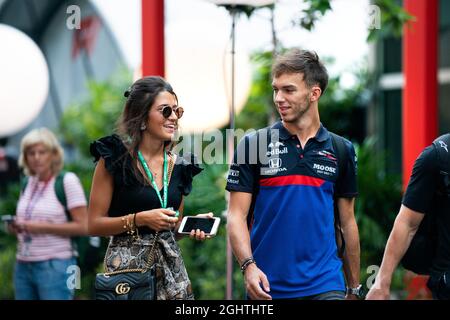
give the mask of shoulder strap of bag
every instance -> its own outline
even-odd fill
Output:
[[[336,155],[338,160],[338,176],[337,181],[340,180],[345,170],[345,167],[349,158],[348,153],[345,146],[344,140],[342,137],[331,132],[329,132],[332,142],[334,150],[336,151]],[[341,225],[339,212],[337,204],[337,199],[334,195],[334,212],[335,224],[336,228],[339,232],[341,241],[341,245],[338,249],[338,256],[342,258],[345,250],[345,241]]]
[[[134,272],[145,272],[151,268],[154,265],[155,261],[155,254],[159,233],[157,232],[156,231],[153,241],[151,249],[149,254],[149,258],[144,268],[125,269],[109,272],[107,270],[107,255],[105,254],[103,266],[104,268],[104,274],[105,276],[109,276],[123,273]]]

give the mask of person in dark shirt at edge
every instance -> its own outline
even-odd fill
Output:
[[[430,275],[427,285],[431,291],[434,299],[443,300],[450,300],[450,184],[449,180],[450,168],[450,134],[448,133],[436,139],[434,143],[426,147],[418,157],[415,162],[411,176],[392,230],[388,240],[380,269],[371,288],[366,297],[369,300],[381,300],[390,299],[390,289],[392,276],[398,264],[402,260],[422,222],[435,224],[435,234],[424,233],[424,237],[436,236],[435,251],[434,256],[430,260],[429,271]],[[432,220],[426,221],[424,220],[427,215]]]

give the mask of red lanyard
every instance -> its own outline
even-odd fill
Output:
[[[45,190],[51,179],[50,177],[45,183],[43,187],[38,191],[39,180],[36,181],[34,188],[30,197],[30,199],[25,210],[25,220],[30,220],[31,218],[32,212],[34,209],[38,201],[42,196]]]

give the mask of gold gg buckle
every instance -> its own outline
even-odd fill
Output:
[[[119,283],[115,288],[115,292],[119,295],[123,295],[128,293],[130,291],[130,287],[128,283]]]

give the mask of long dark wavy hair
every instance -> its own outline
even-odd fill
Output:
[[[139,144],[141,143],[143,131],[141,129],[142,124],[147,124],[149,111],[154,102],[157,95],[162,92],[168,92],[173,95],[178,103],[178,98],[171,85],[164,79],[158,76],[149,76],[140,79],[133,83],[131,87],[125,91],[124,95],[127,99],[125,106],[117,126],[117,131],[121,137],[123,142],[132,158],[134,172],[138,180],[142,180],[141,175],[138,174],[137,163],[137,156]],[[171,141],[166,141],[165,146],[171,144]]]

